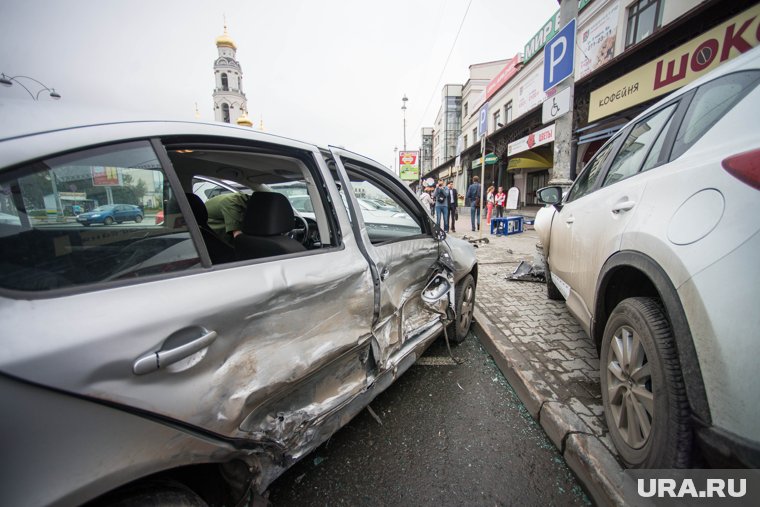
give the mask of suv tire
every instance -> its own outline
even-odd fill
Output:
[[[655,299],[642,297],[624,299],[612,311],[604,331],[600,361],[602,395],[605,417],[612,440],[626,466],[632,468],[683,468],[689,466],[692,440],[689,408],[684,383],[671,328],[665,313]]]

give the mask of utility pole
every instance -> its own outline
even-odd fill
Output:
[[[553,167],[550,171],[550,185],[558,185],[568,189],[572,184],[572,179],[575,175],[574,164],[573,130],[574,110],[572,106],[569,112],[558,118],[555,123],[554,162]],[[578,16],[578,2],[573,0],[562,0],[560,7],[560,18],[563,26]],[[571,105],[574,100],[574,74],[557,85],[557,94],[567,88],[571,88]]]
[[[407,107],[406,108],[406,103],[408,99],[404,93],[404,95],[402,99],[402,106],[401,108],[403,112],[403,150],[406,151],[406,120],[405,115]]]

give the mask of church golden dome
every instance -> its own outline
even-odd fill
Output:
[[[237,50],[236,45],[232,38],[228,34],[226,24],[224,27],[224,34],[216,38],[216,47],[228,47]]]
[[[252,127],[252,122],[247,116],[246,112],[244,111],[240,117],[236,120],[236,123],[241,126]]]

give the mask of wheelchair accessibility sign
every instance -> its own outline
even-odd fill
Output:
[[[561,116],[569,112],[572,101],[572,89],[568,87],[545,100],[543,103],[542,114],[542,122],[545,124],[552,122]]]

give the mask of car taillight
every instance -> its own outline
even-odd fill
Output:
[[[760,149],[754,150],[738,154],[727,158],[722,161],[723,168],[730,174],[746,184],[760,191]]]

